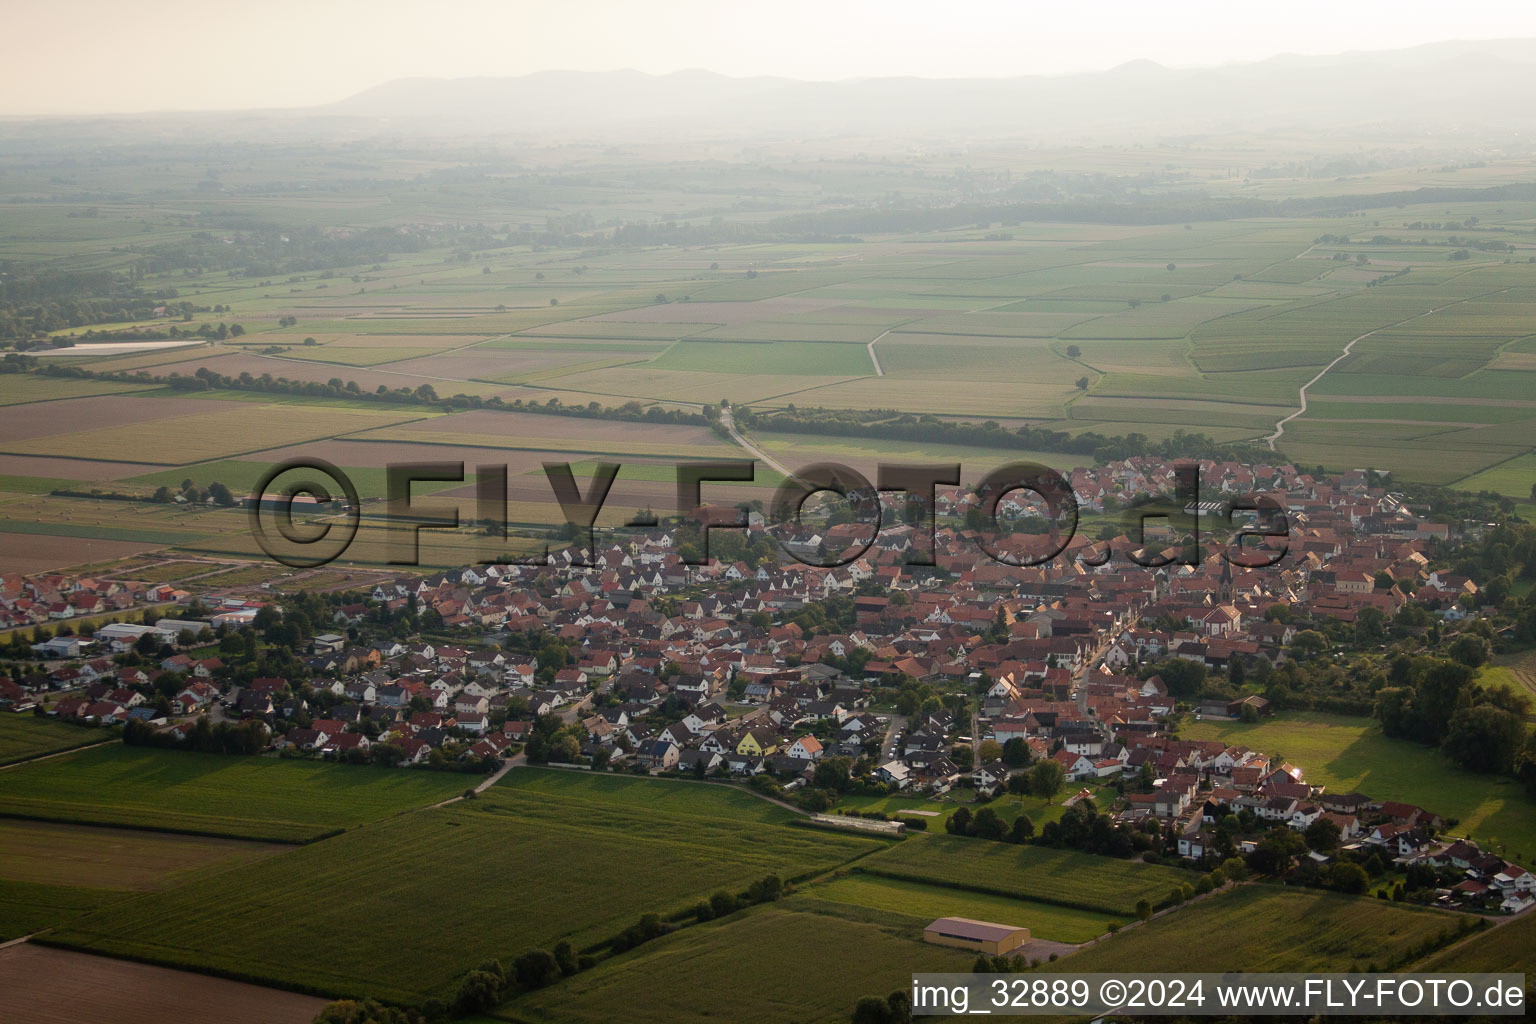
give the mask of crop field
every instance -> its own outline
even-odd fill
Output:
[[[1081,943],[1104,934],[1116,916],[952,887],[925,884],[856,872],[806,889],[805,896],[912,917],[916,935],[934,918],[952,916],[1019,925],[1030,928],[1031,937],[1066,943]]]
[[[244,865],[279,852],[287,847],[245,841],[92,826],[65,825],[15,819],[0,819],[0,879],[25,883],[70,885],[91,888],[144,891],[167,887],[211,870]]]
[[[463,778],[449,773],[370,768],[268,758],[241,758],[111,745],[0,771],[0,815],[77,824],[110,825],[283,842],[302,842],[447,798],[463,790]]]
[[[718,341],[708,337],[679,341],[647,364],[650,368],[709,373],[736,373],[748,375],[795,375],[841,377],[859,376],[873,372],[873,366],[863,346],[799,341]]]
[[[913,839],[861,861],[859,869],[905,880],[954,886],[1128,917],[1139,899],[1146,899],[1155,905],[1166,900],[1173,887],[1191,882],[1193,875],[1173,868],[1059,850],[943,835]]]
[[[1388,971],[1403,968],[1436,945],[1449,940],[1468,920],[1465,916],[1377,900],[1315,891],[1289,890],[1267,885],[1247,885],[1212,896],[1129,929],[1051,965],[1051,970],[1079,972],[1122,971],[1296,972],[1309,971]]]
[[[974,958],[966,952],[924,944],[909,928],[797,910],[803,904],[792,898],[784,903],[679,931],[545,989],[514,1000],[496,1016],[525,1024],[605,1024],[620,1019],[638,1024],[659,1024],[699,1018],[702,1007],[711,1019],[751,1021],[758,1024],[840,1024],[848,1019],[854,1004],[863,995],[883,995],[909,986],[913,971],[966,971]],[[849,955],[829,956],[827,950],[849,951]]]
[[[1284,457],[1337,470],[1369,466],[1440,484],[1491,469],[1495,489],[1516,490],[1536,439],[1531,416],[1513,414],[1532,392],[1536,266],[1481,257],[1451,266],[1443,237],[1423,230],[1431,246],[1359,241],[1313,245],[1331,222],[1265,220],[1163,225],[1021,224],[1005,240],[956,229],[832,243],[718,245],[706,253],[669,249],[557,254],[493,248],[466,265],[437,253],[412,253],[368,271],[368,294],[303,275],[280,292],[218,274],[176,281],[187,293],[229,305],[245,335],[198,348],[48,357],[95,369],[189,374],[202,366],[228,375],[356,384],[362,392],[430,385],[439,394],[604,404],[733,402],[937,413],[1007,421],[1034,420],[1071,430],[1168,436],[1180,429],[1230,441],[1262,437],[1299,404],[1299,387],[1364,334],[1353,352],[1308,390],[1328,403],[1291,424],[1279,447]],[[341,397],[316,406],[268,392],[148,393],[144,384],[21,377],[0,404],[0,473],[101,482],[288,449],[328,445],[341,436],[453,446],[558,451],[593,457],[685,455],[651,445],[644,425],[604,438],[567,418],[528,416],[548,423],[470,429],[427,423],[424,409],[388,409]],[[1523,208],[1471,204],[1493,230],[1526,231]],[[324,220],[333,210],[281,206],[287,214]],[[77,415],[73,402],[129,404]],[[1420,397],[1439,400],[1434,415],[1412,413]],[[710,435],[702,447],[738,455],[736,448]],[[80,238],[80,223],[60,224],[58,239]],[[1373,412],[1359,405],[1378,398],[1401,408]],[[118,428],[141,423],[130,446]],[[878,371],[864,346],[877,338]],[[1414,429],[1430,422],[1453,428],[1437,433]],[[1429,216],[1410,206],[1388,217]],[[1407,276],[1383,276],[1412,263]]]
[[[7,375],[0,391],[0,405],[12,405],[123,393],[144,390],[146,386],[120,382],[36,376]]]
[[[1518,860],[1536,855],[1536,805],[1515,780],[1474,774],[1461,769],[1442,755],[1411,742],[1383,736],[1378,725],[1372,720],[1309,712],[1290,712],[1257,724],[1209,720],[1184,724],[1181,735],[1195,739],[1217,738],[1284,758],[1304,767],[1307,782],[1338,792],[1358,791],[1374,798],[1414,803],[1444,817],[1460,820],[1453,833],[1473,837],[1485,846]]]
[[[1488,973],[1517,972],[1526,973],[1529,986],[1532,974],[1536,974],[1536,915],[1525,913],[1511,921],[1478,935],[1433,957],[1421,965],[1421,970],[1450,973]]]
[[[0,944],[61,925],[85,913],[102,908],[124,897],[123,892],[36,882],[23,882],[0,877]]]
[[[22,405],[8,404],[0,408],[0,436],[8,450],[23,442],[83,431],[102,431],[146,424],[163,418],[184,415],[215,414],[225,407],[207,401],[193,398],[182,398],[171,404],[125,395],[101,395]],[[48,454],[69,454],[82,457],[93,457],[79,451]],[[120,450],[127,435],[119,434],[116,448]],[[118,451],[100,457],[111,459]]]
[[[296,988],[406,999],[443,992],[459,974],[488,956],[508,957],[567,938],[580,950],[612,937],[650,911],[669,916],[722,889],[734,892],[772,872],[788,879],[827,870],[884,845],[879,841],[786,826],[787,811],[742,793],[703,784],[617,779],[548,780],[528,769],[473,801],[396,817],[241,869],[239,892],[231,892],[225,876],[214,876],[79,920],[56,938],[72,946],[239,974]],[[413,941],[402,943],[400,928],[409,928]]]
[[[96,427],[29,439],[4,442],[7,450],[19,454],[44,455],[74,455],[103,459],[122,458],[137,462],[177,465],[232,456],[304,441],[379,428],[420,418],[410,413],[377,412],[370,410],[222,403],[217,410],[184,414],[179,404],[154,405],[154,427],[134,436],[128,445],[120,426]]]
[[[1536,455],[1524,454],[1500,463],[1487,469],[1456,481],[1457,489],[1476,492],[1487,490],[1511,497],[1528,498],[1536,486]]]
[[[0,713],[0,766],[82,746],[105,741],[113,735],[109,732],[81,727],[27,714]]]

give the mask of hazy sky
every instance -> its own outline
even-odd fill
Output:
[[[921,0],[399,0],[9,0],[0,21],[10,42],[0,66],[0,114],[80,113],[297,106],[331,102],[386,80],[410,76],[518,75],[546,69],[671,71],[698,67],[733,75],[771,74],[810,79],[903,75],[928,77],[1003,76],[1099,70],[1142,56],[1174,67],[1259,59],[1283,52],[1310,54],[1397,48],[1436,40],[1536,37],[1536,3],[1520,0],[1290,0],[1280,5],[1201,0]]]

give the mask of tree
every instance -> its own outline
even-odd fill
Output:
[[[490,1009],[498,1003],[503,983],[502,975],[483,969],[471,970],[462,980],[453,1001],[455,1012],[460,1015],[467,1015]]]
[[[314,1019],[313,1024],[412,1024],[413,1017],[402,1009],[385,1006],[371,999],[358,1001],[342,1000],[327,1004]]]
[[[1077,390],[1086,391],[1090,384],[1090,378],[1086,375],[1079,378],[1076,382]]]
[[[967,807],[961,806],[955,811],[945,823],[946,831],[955,835],[970,835],[972,813]]]
[[[1176,269],[1176,263],[1170,262],[1166,265],[1166,269],[1170,272],[1174,272]]]
[[[1060,790],[1065,780],[1065,770],[1057,761],[1046,759],[1042,759],[1033,765],[1029,774],[1031,792],[1046,798],[1048,804]]]
[[[1027,766],[1030,762],[1032,757],[1028,743],[1021,737],[1015,736],[1002,745],[1002,760],[1009,768],[1018,768]]]
[[[1325,817],[1319,817],[1310,824],[1303,833],[1306,843],[1312,850],[1325,854],[1330,854],[1339,848],[1341,837],[1341,830],[1337,824]]]
[[[1138,900],[1135,905],[1135,914],[1138,920],[1145,921],[1152,917],[1153,909],[1150,903],[1147,899],[1143,898]]]
[[[1368,883],[1366,871],[1359,865],[1348,861],[1341,861],[1331,866],[1327,874],[1327,886],[1338,891],[1357,895],[1365,893]]]
[[[1327,637],[1321,632],[1314,630],[1302,630],[1295,634],[1289,649],[1293,657],[1303,660],[1317,656],[1327,649],[1329,645]]]
[[[1068,358],[1073,359],[1078,359],[1081,355],[1081,351],[1080,346],[1073,344],[1067,346],[1065,352]]]
[[[562,973],[560,965],[555,956],[547,950],[535,949],[522,954],[513,961],[513,975],[519,987],[525,990],[531,990],[544,987],[559,979]]]
[[[1009,841],[1018,844],[1026,843],[1035,835],[1035,827],[1031,817],[1021,812],[1014,822],[1009,832]]]
[[[1491,704],[1482,704],[1472,707],[1458,709],[1452,717],[1441,748],[1445,753],[1464,767],[1477,772],[1508,774],[1514,772],[1526,733],[1523,716]]]
[[[894,1024],[895,1019],[887,1001],[878,996],[868,995],[860,998],[856,1004],[851,1019],[853,1024]]]
[[[1158,675],[1173,697],[1186,699],[1196,697],[1204,688],[1207,676],[1207,668],[1204,662],[1181,658],[1170,658],[1156,664],[1154,674]]]
[[[1289,871],[1295,859],[1306,851],[1306,841],[1298,834],[1287,827],[1279,826],[1270,830],[1259,840],[1253,853],[1249,854],[1248,863],[1256,871],[1267,874],[1282,875]]]
[[[1472,668],[1479,668],[1489,660],[1492,652],[1489,643],[1484,637],[1469,633],[1458,637],[1447,647],[1447,653],[1457,662]]]
[[[980,838],[996,841],[1000,841],[1006,836],[1008,827],[992,807],[982,807],[974,816],[971,829],[972,834]]]
[[[223,507],[231,507],[236,504],[236,500],[228,487],[220,482],[215,481],[209,485],[209,495],[215,503]]]

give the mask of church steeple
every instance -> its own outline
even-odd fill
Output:
[[[1219,581],[1219,596],[1221,604],[1228,604],[1232,602],[1234,586],[1230,559],[1223,558],[1223,566]]]

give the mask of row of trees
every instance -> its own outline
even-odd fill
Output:
[[[1258,464],[1272,460],[1275,454],[1262,446],[1217,442],[1203,434],[1179,431],[1159,442],[1141,433],[1108,436],[1092,431],[1075,435],[1038,426],[1006,427],[991,419],[982,423],[956,421],[925,414],[911,414],[892,409],[858,410],[790,407],[782,411],[763,414],[741,406],[734,410],[737,424],[761,430],[821,435],[945,443],[959,445],[1091,455],[1096,461],[1104,462],[1136,456],[1229,460]]]

